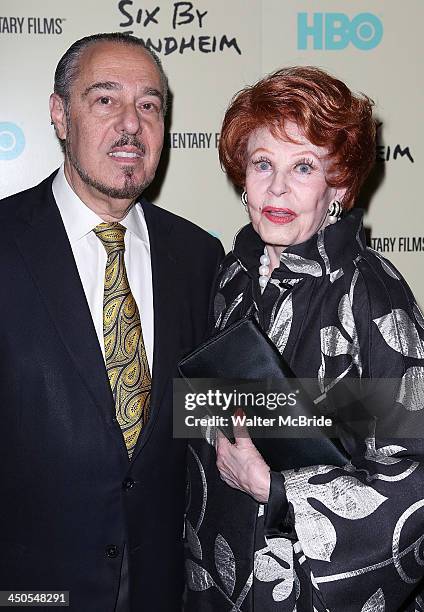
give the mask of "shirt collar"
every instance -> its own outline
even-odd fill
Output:
[[[64,173],[64,165],[62,164],[53,180],[52,189],[58,207],[69,239],[71,244],[76,242],[88,234],[99,224],[104,221],[82,201],[69,184]],[[145,244],[149,245],[148,231],[142,206],[137,202],[129,211],[124,219],[120,222],[128,231],[136,236]]]
[[[123,226],[127,228],[127,231],[134,235],[139,239],[149,248],[149,238],[147,226],[145,219],[144,212],[141,204],[138,201],[129,211],[124,219],[120,222]]]

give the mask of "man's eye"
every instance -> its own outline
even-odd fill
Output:
[[[154,103],[150,102],[146,102],[142,104],[142,109],[148,111],[156,110],[156,106]]]
[[[99,99],[100,104],[104,105],[108,105],[110,102],[110,98],[105,96],[104,96]]]

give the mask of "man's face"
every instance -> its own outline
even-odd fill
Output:
[[[131,200],[141,193],[153,180],[162,149],[164,132],[163,111],[163,87],[159,71],[154,61],[142,47],[103,41],[86,48],[80,59],[77,75],[70,87],[70,99],[67,113],[63,107],[61,99],[53,94],[51,104],[52,115],[59,138],[65,139],[65,171],[75,191],[89,207],[98,198],[126,199]]]

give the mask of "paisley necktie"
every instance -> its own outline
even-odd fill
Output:
[[[107,260],[104,285],[103,326],[106,367],[113,395],[115,400],[116,416],[122,430],[129,457],[131,458],[141,429],[146,423],[149,417],[151,382],[150,372],[143,340],[139,311],[128,282],[124,259],[125,246],[124,239],[126,229],[118,223],[102,223],[93,230],[101,241],[107,253]]]

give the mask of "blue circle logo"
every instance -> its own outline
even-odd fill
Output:
[[[383,28],[382,23],[376,15],[369,13],[361,13],[352,20],[351,27],[351,38],[352,42],[358,49],[365,50],[369,50],[375,48],[381,41],[383,34]]]
[[[23,131],[17,124],[9,122],[0,122],[0,160],[11,160],[16,158],[21,155],[25,147],[25,137]]]

